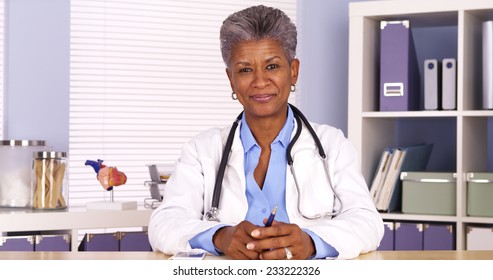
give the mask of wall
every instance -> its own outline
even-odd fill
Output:
[[[46,140],[55,150],[68,151],[69,85],[69,47],[70,1],[62,0],[7,0],[7,51],[6,94],[8,110],[6,116],[6,139],[25,139]],[[333,125],[347,132],[347,112],[348,4],[348,0],[314,0],[306,1],[298,0],[298,28],[300,32],[298,55],[302,61],[297,102],[310,120]]]
[[[341,129],[347,137],[348,91],[348,35],[349,29],[348,24],[349,2],[360,2],[365,0],[314,0],[306,1],[298,0],[298,29],[300,30],[298,54],[301,61],[300,79],[298,86],[300,93],[297,97],[297,103],[311,121],[333,125]]]
[[[5,139],[46,140],[48,145],[59,151],[68,151],[69,93],[69,8],[70,1],[62,0],[6,0],[7,15],[6,31],[7,35],[6,58],[6,102],[7,106]]]

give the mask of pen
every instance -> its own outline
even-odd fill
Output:
[[[272,211],[265,225],[265,227],[267,227],[271,226],[277,211],[277,204]]]

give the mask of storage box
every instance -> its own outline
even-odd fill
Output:
[[[384,235],[377,250],[380,251],[386,251],[384,250],[390,251],[394,250],[394,234],[395,236],[394,229],[394,222],[384,222]]]
[[[35,235],[35,242],[34,251],[70,251],[70,234],[55,234],[51,235]]]
[[[396,222],[395,225],[394,248],[396,251],[405,250],[423,250],[423,223],[401,222]]]
[[[467,173],[467,216],[476,216],[493,217],[493,173]]]
[[[0,251],[34,251],[34,236],[30,235],[28,236],[0,236]]]
[[[466,250],[493,250],[493,227],[489,226],[471,226],[466,226]]]
[[[120,251],[152,251],[149,241],[147,232],[120,232]]]
[[[402,188],[402,212],[408,214],[420,214],[443,215],[456,215],[456,173],[432,172],[401,172]]]
[[[428,223],[429,224],[424,224],[423,241],[423,250],[455,250],[455,242],[456,238],[455,233],[455,228],[453,224]]]
[[[85,235],[78,248],[79,251],[119,251],[119,233],[95,233],[93,234],[85,234]]]

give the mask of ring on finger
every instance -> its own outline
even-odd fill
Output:
[[[286,254],[286,259],[290,260],[290,258],[291,260],[293,256],[291,251],[286,247],[283,247]]]

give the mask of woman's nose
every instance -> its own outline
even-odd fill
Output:
[[[256,71],[255,74],[253,83],[254,87],[261,88],[263,88],[269,85],[270,80],[268,74],[263,71]]]

